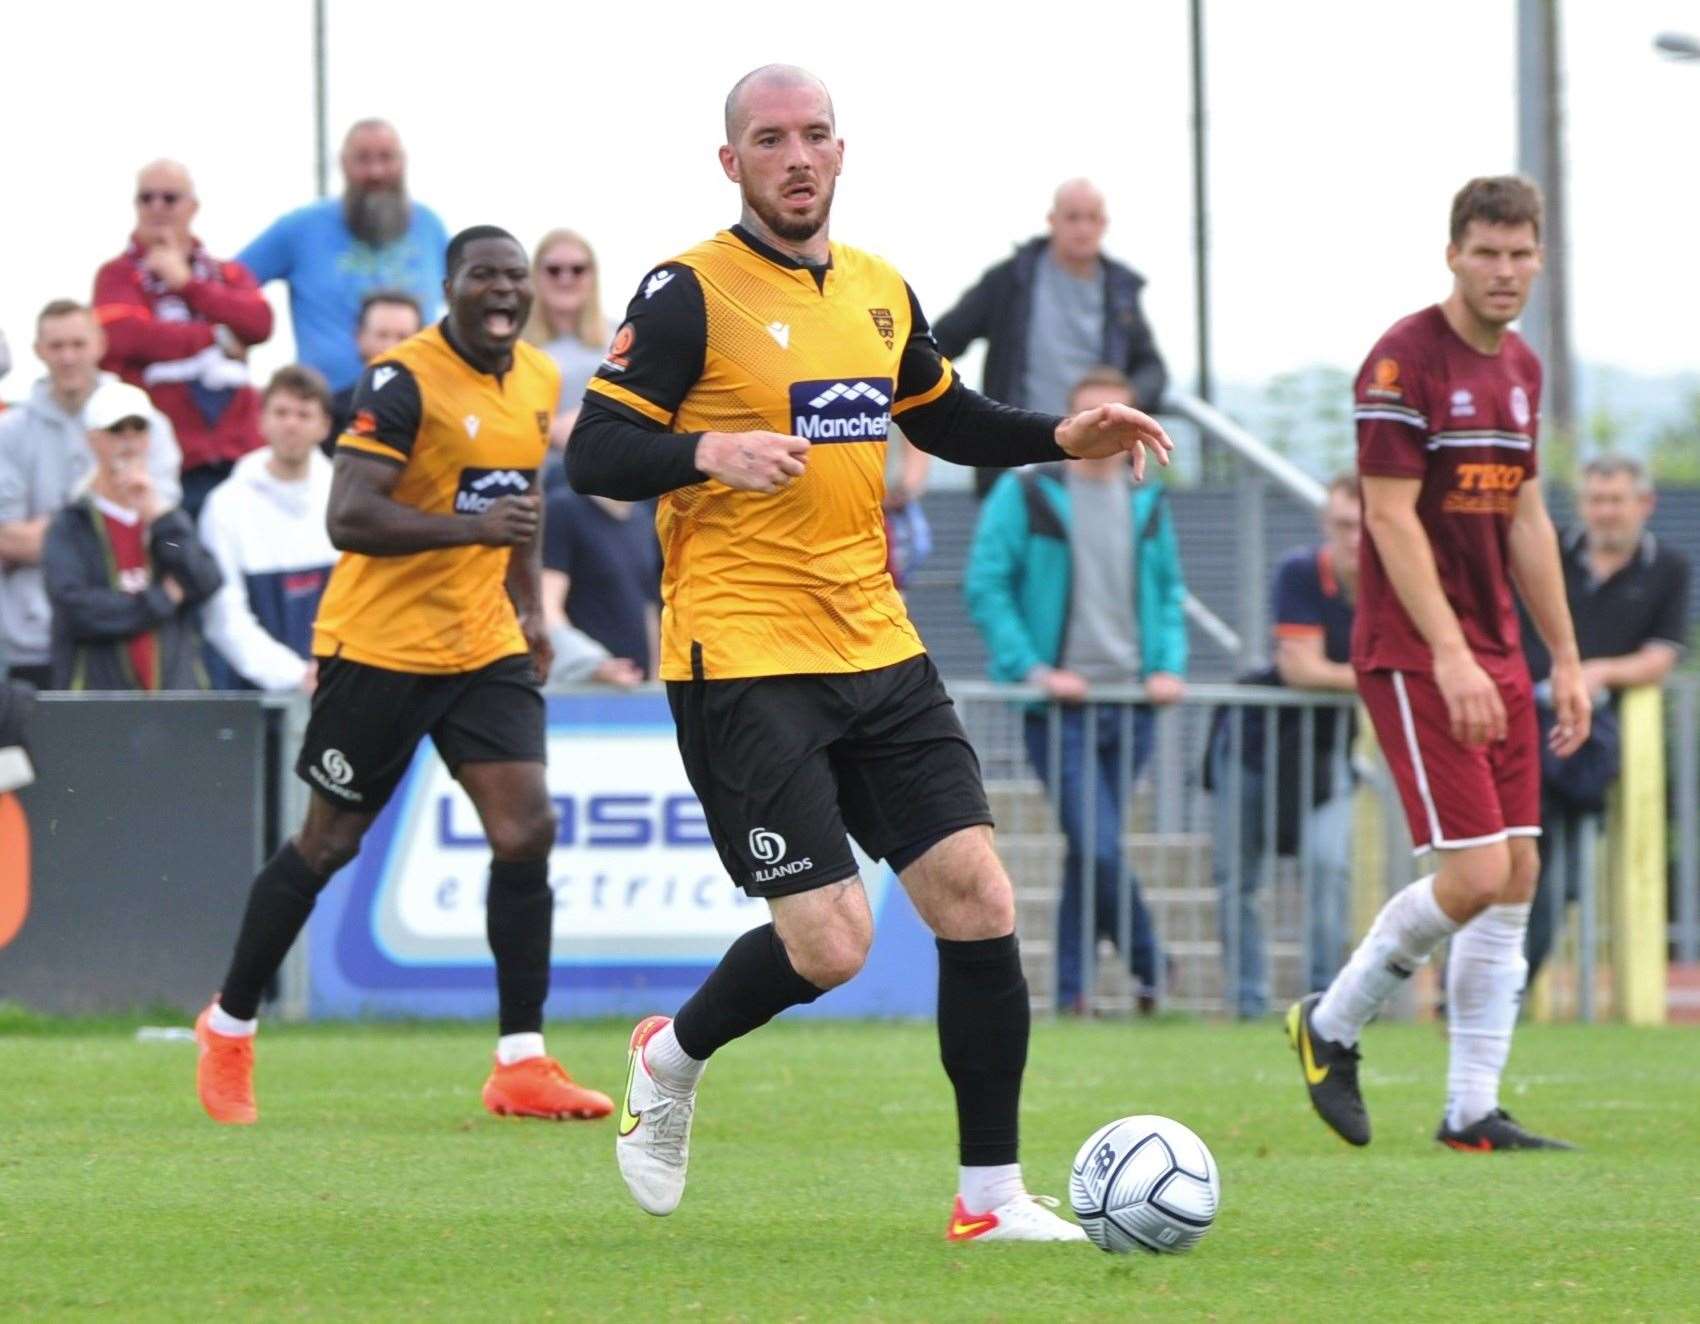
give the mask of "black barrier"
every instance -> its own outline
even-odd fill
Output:
[[[0,949],[0,999],[45,1012],[99,1013],[169,1004],[190,1013],[206,1002],[223,972],[249,884],[262,859],[272,794],[266,732],[279,718],[255,695],[123,697],[43,695],[33,715],[29,737],[37,774],[35,783],[16,793],[28,835],[27,847],[18,840],[15,820],[4,820],[0,856],[28,855],[27,903],[16,935]]]

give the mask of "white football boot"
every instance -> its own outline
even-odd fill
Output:
[[[1054,1196],[1024,1194],[987,1213],[974,1213],[968,1210],[961,1196],[957,1195],[946,1238],[953,1242],[974,1241],[1085,1242],[1090,1240],[1083,1228],[1050,1212],[1060,1204]]]
[[[617,1128],[616,1153],[621,1174],[632,1196],[646,1212],[658,1216],[670,1214],[678,1205],[684,1192],[689,1151],[689,1139],[696,1098],[695,1090],[683,1095],[663,1089],[651,1074],[644,1059],[644,1044],[671,1021],[667,1016],[650,1016],[636,1026],[630,1039],[628,1077]]]

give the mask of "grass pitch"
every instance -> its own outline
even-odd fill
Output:
[[[953,1109],[930,1025],[778,1024],[723,1052],[704,1079],[688,1194],[675,1216],[654,1220],[630,1203],[613,1165],[613,1122],[553,1124],[489,1118],[477,1101],[491,1039],[484,1026],[265,1027],[259,1050],[260,1126],[222,1130],[202,1117],[193,1093],[193,1045],[135,1042],[133,1024],[56,1024],[0,1018],[0,1317],[151,1319],[1065,1320],[1070,1319],[1672,1319],[1700,1317],[1694,1262],[1700,1223],[1700,1032],[1525,1027],[1515,1046],[1506,1103],[1532,1125],[1585,1145],[1584,1154],[1456,1155],[1432,1143],[1446,1068],[1444,1039],[1432,1026],[1375,1026],[1366,1037],[1365,1084],[1377,1138],[1367,1151],[1348,1150],[1313,1119],[1277,1024],[1043,1023],[1036,1027],[1025,1099],[1024,1159],[1031,1188],[1063,1196],[1073,1150],[1100,1123],[1133,1111],[1167,1112],[1194,1127],[1213,1148],[1224,1178],[1223,1213],[1198,1250],[1184,1257],[1110,1257],[1089,1246],[951,1246],[942,1239],[954,1186]],[[615,1093],[622,1083],[625,1024],[553,1026],[549,1043],[580,1078]]]

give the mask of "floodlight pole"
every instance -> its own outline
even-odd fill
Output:
[[[327,111],[327,71],[326,0],[313,0],[314,109],[315,133],[315,174],[316,196],[321,199],[328,195],[329,171],[329,157]]]
[[[1189,0],[1191,89],[1192,164],[1197,364],[1197,393],[1207,403],[1214,403],[1210,327],[1209,234],[1207,202],[1207,175],[1203,0]]]
[[[1577,438],[1575,369],[1570,332],[1568,230],[1562,124],[1562,91],[1560,79],[1559,0],[1518,0],[1519,169],[1541,186],[1545,199],[1544,266],[1521,320],[1521,328],[1544,364],[1543,423],[1546,431]],[[1549,476],[1568,481],[1571,474]]]

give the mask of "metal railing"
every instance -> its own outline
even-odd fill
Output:
[[[958,681],[950,686],[984,769],[1005,862],[1016,886],[1020,932],[1036,1009],[1124,1012],[1149,1004],[1205,1014],[1259,1014],[1327,981],[1390,892],[1412,879],[1414,862],[1397,794],[1362,722],[1352,738],[1342,717],[1355,709],[1354,697],[1248,686],[1197,685],[1173,707],[1142,709],[1143,687],[1106,687],[1086,706],[1059,706],[1036,688]],[[1626,834],[1595,823],[1575,842],[1542,843],[1562,856],[1548,875],[1556,884],[1565,868],[1577,870],[1577,903],[1548,963],[1552,983],[1576,992],[1543,1000],[1544,1011],[1594,1020],[1603,1012],[1594,990],[1607,965],[1613,963],[1613,1015],[1628,1015],[1625,968],[1635,950],[1622,897],[1632,854]],[[1700,677],[1679,677],[1667,689],[1662,722],[1669,758],[1672,915],[1665,938],[1677,960],[1693,961],[1700,944]],[[1204,786],[1214,724],[1216,789]],[[1554,887],[1536,903],[1564,905]],[[1646,752],[1625,748],[1626,769]],[[1065,909],[1065,886],[1076,890],[1078,902]],[[1405,998],[1406,1013],[1424,993]]]

